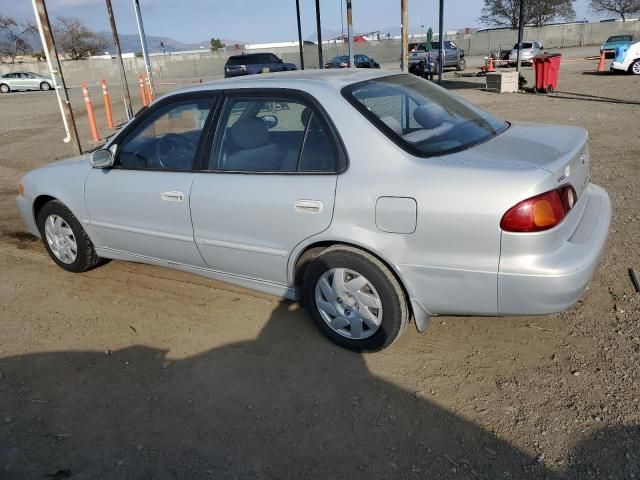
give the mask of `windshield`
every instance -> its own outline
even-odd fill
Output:
[[[488,140],[508,129],[508,124],[479,109],[462,99],[431,83],[412,75],[401,74],[368,80],[345,87],[342,92],[347,100],[384,133],[400,146],[414,155],[423,156],[441,155],[465,149]]]
[[[522,48],[524,49],[528,49],[533,48],[533,44],[530,42],[523,42],[522,44]],[[513,48],[516,49],[518,49],[518,44],[515,44]]]
[[[618,36],[613,36],[608,38],[607,43],[612,42],[630,41],[633,38],[629,35],[622,35]]]

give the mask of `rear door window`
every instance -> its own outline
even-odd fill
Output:
[[[309,105],[302,100],[284,97],[236,97],[227,99],[222,113],[215,144],[212,150],[208,168],[219,171],[264,173],[335,172],[337,155],[323,122]]]

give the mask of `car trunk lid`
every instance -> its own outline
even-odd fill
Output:
[[[568,183],[572,185],[579,197],[590,181],[590,162],[587,142],[588,134],[586,130],[578,127],[514,123],[504,132],[493,139],[475,147],[470,152],[480,162],[489,163],[494,166],[501,166],[516,168],[541,168],[551,173],[551,189]]]

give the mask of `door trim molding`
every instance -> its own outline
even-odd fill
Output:
[[[122,225],[113,224],[111,223],[91,220],[86,222],[93,226],[122,231],[163,238],[185,242],[193,242],[194,240],[192,236],[181,235],[140,228]]]
[[[218,247],[244,251],[282,257],[288,257],[289,253],[287,250],[278,249],[267,247],[246,244],[235,242],[231,242],[219,240],[215,240],[198,237],[196,237],[195,241],[197,245],[213,246]]]

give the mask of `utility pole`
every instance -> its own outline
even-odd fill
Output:
[[[148,53],[147,43],[142,20],[140,7],[139,0],[133,0],[136,17],[137,27],[138,27],[142,50],[147,76],[149,80],[149,85],[152,94],[155,98],[155,91],[152,74],[150,60]]]
[[[56,50],[55,43],[44,0],[32,0],[36,21],[43,47],[46,59],[48,64],[61,113],[66,136],[63,140],[64,143],[72,143],[75,151],[78,155],[82,154],[82,149],[78,135],[74,118],[59,58]],[[56,75],[58,75],[60,82],[60,89],[58,86]],[[60,90],[62,90],[64,97],[64,102],[60,95]]]
[[[524,20],[525,4],[525,0],[520,0],[519,24],[518,27],[518,46],[517,55],[516,72],[520,73],[521,63],[521,57],[522,47],[524,28]]]
[[[444,61],[445,60],[444,55],[444,0],[440,0],[439,5],[439,45],[438,68],[438,83],[441,84],[442,80]]]
[[[319,69],[323,69],[324,67],[323,59],[322,44],[321,24],[320,7],[320,0],[316,0],[315,3],[316,14],[317,32],[318,49]]]
[[[304,56],[301,25],[300,6],[299,0],[296,0],[297,27],[298,32],[299,50],[300,62],[301,70],[305,70],[304,63]]]
[[[401,0],[401,70],[406,72],[408,69],[408,26],[409,28],[408,19],[408,0]]]
[[[133,117],[132,104],[123,61],[121,51],[117,29],[113,12],[111,0],[105,0],[109,17],[110,24],[112,32],[113,40],[119,65],[121,79],[123,87],[125,109],[127,120],[129,120]]]
[[[352,12],[352,0],[346,0],[347,16],[347,26],[348,42],[349,60],[349,64],[350,68],[355,68],[354,60],[353,37]]]

